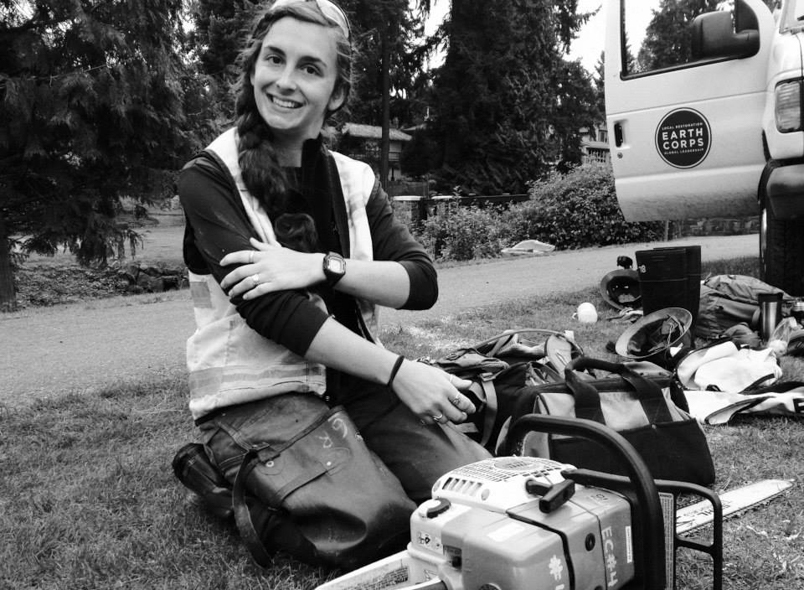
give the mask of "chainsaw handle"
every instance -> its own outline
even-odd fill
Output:
[[[645,560],[643,573],[645,580],[645,588],[651,590],[665,589],[666,581],[664,562],[665,558],[664,521],[657,488],[653,478],[640,455],[624,437],[609,427],[587,419],[569,418],[537,414],[526,414],[515,421],[505,439],[504,447],[500,455],[512,455],[514,442],[521,439],[527,432],[536,431],[553,434],[582,437],[598,443],[623,459],[630,480],[634,485],[634,491],[637,501],[637,509],[644,534],[643,545]]]

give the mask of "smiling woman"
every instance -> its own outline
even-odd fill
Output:
[[[190,412],[199,428],[203,449],[192,447],[177,455],[176,472],[184,484],[219,506],[235,497],[239,524],[255,556],[261,561],[266,550],[284,550],[307,562],[348,568],[403,548],[409,537],[408,519],[416,504],[428,498],[435,479],[453,468],[489,456],[483,448],[452,425],[476,409],[458,389],[470,385],[426,364],[411,362],[379,345],[377,306],[422,310],[434,305],[438,292],[436,272],[425,250],[394,215],[391,204],[369,166],[328,150],[321,134],[328,117],[348,103],[352,68],[348,23],[341,9],[328,0],[279,0],[260,17],[243,57],[235,128],[226,131],[185,167],[179,182],[179,194],[187,219],[184,249],[198,325],[186,348],[190,379]],[[214,486],[198,485],[200,473],[190,473],[208,458]]]
[[[319,135],[327,115],[338,110],[346,102],[342,87],[335,91],[337,79],[336,38],[331,29],[320,35],[320,26],[291,19],[283,19],[274,25],[270,35],[266,36],[250,79],[254,90],[254,98],[260,115],[273,132],[275,145],[280,163],[285,166],[301,166],[302,144],[308,139],[314,139]]]

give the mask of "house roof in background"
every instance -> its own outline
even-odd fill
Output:
[[[382,134],[382,128],[378,126],[352,123],[346,123],[342,129],[342,134],[360,138],[381,140]],[[389,139],[399,141],[410,141],[413,137],[397,129],[390,128],[389,133]]]

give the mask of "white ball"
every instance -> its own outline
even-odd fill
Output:
[[[589,302],[584,302],[578,306],[576,314],[577,319],[582,323],[595,323],[598,319],[598,314],[594,305]]]

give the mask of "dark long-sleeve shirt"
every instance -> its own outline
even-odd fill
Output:
[[[222,267],[219,262],[227,253],[253,249],[248,238],[259,237],[249,221],[235,184],[227,169],[212,153],[204,152],[185,167],[179,179],[178,193],[185,212],[184,260],[189,269],[196,274],[212,274],[219,283],[235,266]],[[392,260],[401,263],[410,276],[410,293],[403,309],[426,309],[435,303],[438,293],[436,272],[428,255],[403,224],[395,218],[387,196],[376,182],[366,208],[373,244],[374,260]],[[315,220],[323,251],[336,251],[348,254],[348,231],[345,207],[334,161],[318,140],[305,143],[301,176],[297,192],[292,200],[303,205]],[[328,314],[312,302],[305,292],[289,290],[266,294],[251,301],[236,297],[233,301],[238,311],[252,329],[298,354],[304,355]],[[326,289],[323,295],[329,307],[343,310],[351,304],[353,309],[357,309],[352,297]],[[348,314],[336,313],[336,318],[354,331],[359,331]]]

